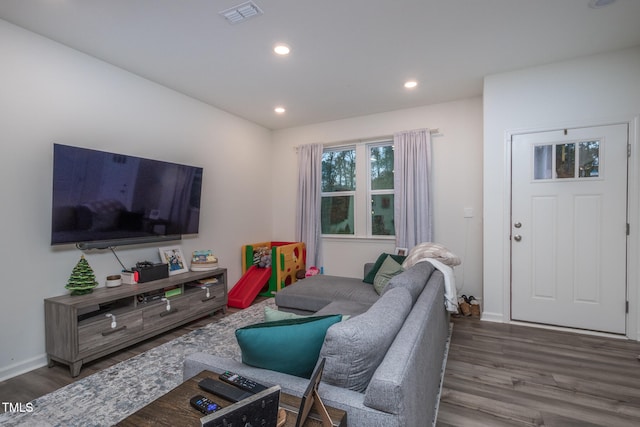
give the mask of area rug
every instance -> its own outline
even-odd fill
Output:
[[[55,391],[33,401],[33,412],[0,414],[0,426],[36,426],[40,427],[65,426],[110,426],[115,424],[182,383],[183,362],[186,355],[196,352],[206,352],[224,357],[240,358],[240,350],[234,335],[236,329],[251,324],[263,321],[265,306],[275,307],[273,299],[268,299],[241,311],[230,315],[180,337]]]

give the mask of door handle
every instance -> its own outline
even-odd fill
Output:
[[[514,235],[513,239],[517,242],[520,242],[522,240],[522,236],[520,235]]]
[[[514,227],[517,228],[521,228],[522,226],[523,225],[519,222],[515,222],[517,223],[514,223]]]

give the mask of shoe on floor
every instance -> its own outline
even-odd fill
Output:
[[[481,313],[480,306],[479,302],[472,296],[471,295],[468,299],[470,308],[470,312],[472,316],[476,317],[480,317]]]
[[[459,308],[462,315],[467,316],[471,316],[471,306],[467,301],[467,297],[464,295],[459,298],[458,303]]]

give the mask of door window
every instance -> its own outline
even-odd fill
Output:
[[[534,165],[533,170],[533,180],[556,180],[573,179],[596,178],[600,176],[600,147],[601,142],[598,140],[590,140],[577,142],[542,145],[536,145],[532,147],[534,151],[533,156]]]

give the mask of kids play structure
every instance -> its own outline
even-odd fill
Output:
[[[242,267],[243,275],[228,294],[228,306],[238,308],[247,308],[258,295],[265,296],[271,296],[284,287],[297,281],[296,274],[299,270],[305,270],[306,252],[304,242],[262,242],[244,245],[242,249]]]

